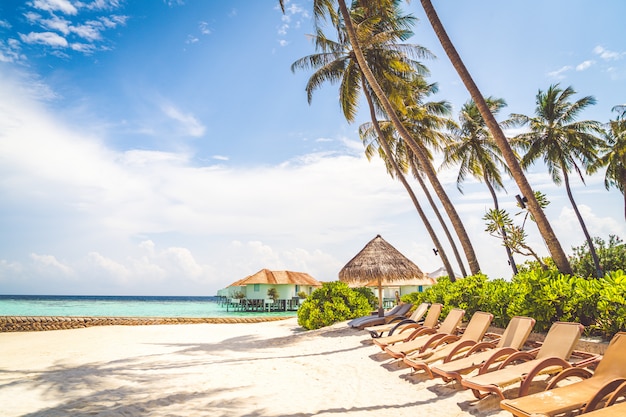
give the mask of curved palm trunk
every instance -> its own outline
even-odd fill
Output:
[[[603,276],[603,274],[595,248],[591,237],[588,231],[585,223],[574,200],[571,190],[569,182],[569,177],[566,171],[562,168],[563,175],[566,191],[575,213],[578,220],[580,224],[586,239],[589,246],[590,253],[593,261],[596,272],[596,277],[599,278]]]
[[[463,247],[472,274],[479,274],[480,268],[476,255],[468,235],[462,222],[457,212],[438,179],[434,170],[421,150],[408,131],[401,122],[394,109],[368,66],[362,51],[348,10],[346,5],[345,0],[338,0],[340,11],[343,18],[351,45],[360,69],[388,116],[394,127],[417,156],[424,168],[424,170],[436,193],[440,199],[447,213]]]
[[[566,274],[572,274],[572,270],[566,255],[543,211],[536,199],[533,191],[525,176],[511,147],[486,103],[482,95],[462,61],[438,17],[430,0],[420,0],[423,8],[441,44],[453,65],[477,106],[505,160],[521,192],[528,200],[528,207],[536,222],[539,230],[559,271]]]
[[[509,263],[512,269],[514,276],[518,274],[517,267],[510,248],[507,243],[506,236],[507,238],[506,230],[502,226],[501,231]],[[499,211],[499,205],[497,197],[495,191],[493,187],[489,181],[486,175],[484,175],[484,180],[491,195],[494,202],[494,209]]]
[[[467,276],[466,270],[455,242],[446,223],[429,191],[427,186],[420,174],[413,160],[409,159],[412,169],[415,174],[414,176],[420,185],[442,227],[452,249],[461,272],[462,276]],[[455,275],[449,275],[450,279],[455,282]],[[448,271],[449,274],[454,272]]]
[[[452,268],[445,252],[428,218],[424,212],[410,185],[408,183],[393,154],[381,130],[377,120],[372,99],[366,88],[363,88],[364,94],[367,100],[373,125],[379,139],[379,142],[382,147],[387,159],[391,162],[393,169],[408,193],[414,205],[432,240],[452,281],[455,279]]]

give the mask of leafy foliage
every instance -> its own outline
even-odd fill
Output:
[[[378,307],[378,299],[371,289],[367,287],[356,287],[358,288],[353,288],[353,291],[355,291],[363,296],[368,300],[369,304],[372,309],[377,309]]]
[[[620,270],[626,270],[626,246],[618,236],[610,235],[608,242],[599,237],[594,237],[594,244],[602,269],[605,273]],[[573,254],[570,258],[570,263],[575,275],[586,277],[593,277],[595,269],[588,245],[585,241],[583,245],[572,248]]]
[[[298,324],[303,327],[310,330],[319,328],[330,325],[336,322],[350,319],[366,315],[371,312],[371,307],[367,298],[358,291],[349,288],[347,284],[342,282],[337,281],[324,283],[322,287],[315,290],[302,304],[298,310]]]

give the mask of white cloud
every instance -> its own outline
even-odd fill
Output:
[[[576,71],[583,71],[589,68],[596,63],[592,60],[587,60],[583,62],[576,66]]]
[[[594,53],[598,55],[603,59],[609,61],[617,60],[622,58],[622,57],[626,56],[626,52],[617,52],[608,50],[601,46],[596,46],[593,51]]]
[[[200,137],[205,133],[205,128],[200,121],[199,121],[191,114],[186,114],[182,112],[174,106],[168,104],[164,104],[161,108],[164,114],[170,118],[179,122],[183,127],[185,134],[194,137]]]
[[[46,11],[51,12],[59,11],[69,15],[75,15],[79,12],[72,4],[69,0],[34,0],[29,4],[33,7],[37,9]]]
[[[564,74],[572,69],[572,67],[570,66],[564,66],[556,70],[548,73],[548,76],[554,78],[561,79],[566,78]]]
[[[28,43],[43,44],[54,47],[67,47],[68,43],[65,38],[55,33],[51,32],[30,32],[28,35],[20,34],[20,37],[23,42]]]
[[[57,260],[55,256],[51,255],[40,255],[33,253],[30,256],[33,261],[37,264],[44,268],[53,270],[67,276],[74,275],[73,269]]]

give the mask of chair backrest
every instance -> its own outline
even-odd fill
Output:
[[[410,311],[414,304],[408,303],[405,304],[400,304],[399,307],[400,307],[397,311],[397,312],[392,315],[398,316],[402,316],[405,315]]]
[[[487,330],[490,325],[493,318],[493,314],[489,313],[483,312],[478,311],[473,314],[460,339],[463,340],[470,340],[476,342],[480,341],[484,336]]]
[[[536,320],[530,317],[518,316],[514,316],[510,321],[500,338],[497,347],[510,347],[516,349],[521,349],[529,336],[535,324]]]
[[[441,324],[437,331],[439,333],[450,334],[454,334],[463,317],[465,313],[465,310],[454,308],[448,314],[444,320]]]
[[[416,322],[420,321],[424,316],[428,310],[429,304],[427,303],[420,303],[414,311],[410,317],[410,319]]]
[[[536,358],[541,359],[548,357],[558,357],[565,360],[569,358],[585,327],[578,323],[570,322],[554,322],[546,336],[545,339],[538,352]]]
[[[433,303],[430,307],[426,316],[424,320],[423,326],[429,328],[435,328],[438,322],[443,306],[442,304],[438,303]]]
[[[388,316],[397,315],[398,313],[406,304],[399,304],[395,306],[390,310],[388,311],[383,315]]]
[[[611,340],[601,360],[598,364],[594,373],[594,376],[614,375],[617,378],[626,378],[626,332],[618,332]]]

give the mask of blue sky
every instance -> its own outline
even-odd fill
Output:
[[[277,9],[277,1],[237,1],[11,0],[0,3],[0,264],[0,294],[82,294],[213,295],[219,289],[262,268],[304,271],[323,281],[335,280],[341,267],[378,233],[429,273],[442,265],[402,186],[390,179],[379,161],[366,161],[356,129],[368,116],[364,110],[353,125],[345,122],[339,110],[336,85],[318,90],[309,106],[304,89],[309,73],[291,73],[290,64],[315,50],[305,35],[312,32],[311,1],[288,1],[286,16]],[[598,102],[581,117],[605,122],[614,116],[610,108],[626,102],[625,2],[621,1],[517,1],[433,2],[482,94],[505,98],[509,106],[501,114],[533,112],[536,92],[554,83],[573,86],[579,96],[594,95]],[[450,170],[439,173],[471,236],[483,271],[493,278],[511,276],[502,247],[485,233],[482,217],[492,201],[483,185],[469,181],[460,195],[455,186],[456,173]],[[610,234],[626,237],[621,193],[604,189],[601,175],[574,182],[574,195],[593,235],[605,238]],[[417,1],[403,7],[419,19],[412,42],[427,47],[439,58],[425,62],[440,90],[435,99],[450,100],[456,113],[468,96],[436,40]],[[535,166],[528,174],[532,185],[549,197],[548,216],[566,252],[584,241],[564,191],[552,184],[543,167]],[[513,212],[517,187],[510,181],[500,203]],[[530,244],[545,256],[546,249],[531,225],[528,229]]]

